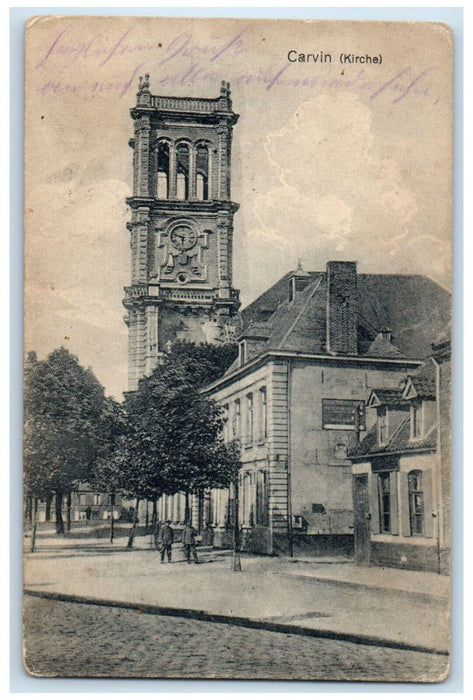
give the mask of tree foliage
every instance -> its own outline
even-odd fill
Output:
[[[135,459],[141,466],[139,473],[148,476],[148,485],[154,489],[155,496],[180,492],[195,493],[208,488],[228,486],[239,466],[235,447],[225,445],[222,438],[223,418],[221,407],[201,394],[199,389],[222,374],[235,357],[235,346],[195,345],[186,341],[173,344],[172,350],[150,376],[141,380],[137,391],[126,395],[125,407],[130,421],[134,427]]]
[[[191,383],[197,387],[201,387],[221,377],[236,358],[238,353],[238,347],[236,343],[227,343],[220,345],[205,343],[197,344],[187,341],[175,341],[172,345],[169,353],[164,356],[162,365],[156,371],[165,371],[173,367],[178,367],[186,372]]]
[[[63,495],[70,493],[76,483],[87,480],[91,466],[99,456],[103,443],[100,439],[100,429],[105,400],[103,388],[90,370],[80,366],[78,359],[63,348],[52,352],[45,360],[39,361],[34,353],[30,353],[25,366],[24,409],[24,474],[26,495],[37,498],[56,495],[56,518],[58,531],[62,531],[61,505]]]

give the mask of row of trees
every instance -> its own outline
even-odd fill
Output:
[[[201,387],[221,375],[235,358],[235,347],[231,344],[219,346],[176,342],[152,375],[141,380],[137,391],[127,393],[122,404],[105,395],[103,388],[90,370],[82,368],[77,359],[64,348],[52,352],[45,360],[39,361],[34,353],[29,354],[26,362],[24,412],[25,418],[24,463],[25,493],[32,520],[35,524],[38,499],[45,499],[47,506],[54,500],[56,512],[56,529],[59,534],[70,528],[70,512],[71,494],[80,482],[87,482],[94,491],[111,494],[112,512],[111,537],[113,541],[113,509],[116,493],[136,500],[135,515],[142,498],[154,502],[153,519],[156,523],[156,502],[164,494],[186,493],[186,504],[191,494],[201,494],[205,489],[228,486],[234,480],[240,467],[238,445],[224,443],[222,438],[223,418],[221,407],[200,394]],[[67,523],[63,523],[64,498],[67,504]],[[133,541],[134,526],[128,543]],[[33,525],[33,548],[36,527]]]

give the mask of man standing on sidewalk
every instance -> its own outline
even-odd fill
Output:
[[[190,564],[191,562],[191,552],[192,552],[194,563],[198,565],[198,560],[196,550],[196,543],[195,541],[196,531],[192,525],[187,521],[182,532],[182,543],[184,547],[186,556],[187,563]]]
[[[165,557],[166,552],[167,554],[167,558],[169,563],[171,562],[171,558],[172,546],[174,539],[174,533],[171,527],[171,521],[167,520],[162,529],[161,534],[161,563],[164,563]]]

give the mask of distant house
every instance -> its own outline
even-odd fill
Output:
[[[373,564],[448,573],[450,557],[450,347],[448,339],[434,345],[434,354],[417,370],[408,374],[398,390],[373,388],[366,407],[375,417],[373,425],[361,443],[350,451],[349,456],[352,462],[354,503],[355,553],[357,562],[361,564]]]
[[[89,484],[82,483],[71,493],[70,508],[70,513],[71,521],[77,522],[82,521],[92,521],[107,520],[111,519],[112,514],[111,495],[97,492],[91,490]],[[39,522],[51,521],[55,522],[55,509],[50,507],[52,499],[39,499],[37,516]],[[113,509],[113,515],[116,520],[122,517],[122,499],[120,494],[116,494]],[[67,499],[64,499],[63,516],[65,521],[67,514]]]
[[[305,272],[300,267],[287,275],[240,314],[239,357],[225,375],[205,389],[205,393],[223,406],[227,419],[225,429],[226,440],[240,440],[242,465],[239,482],[239,521],[244,549],[272,553],[300,550],[314,553],[327,551],[352,552],[354,536],[351,463],[347,455],[359,439],[372,434],[374,418],[366,408],[374,387],[392,390],[392,400],[399,405],[390,418],[399,421],[405,409],[398,390],[401,379],[419,368],[430,349],[431,342],[449,320],[450,295],[432,280],[419,276],[357,274],[356,262],[328,262],[325,272]],[[229,545],[234,512],[232,490],[213,490],[201,507],[202,520],[212,528],[214,545]],[[388,396],[379,394],[378,401],[386,401]]]

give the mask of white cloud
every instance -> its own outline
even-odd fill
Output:
[[[246,245],[251,254],[248,273],[243,290],[255,287],[260,291],[295,264],[297,257],[302,257],[306,268],[322,269],[328,259],[356,259],[364,271],[391,272],[413,271],[435,277],[442,283],[447,283],[449,272],[445,264],[434,251],[447,250],[449,245],[429,232],[421,229],[417,194],[406,185],[407,179],[396,161],[382,154],[373,129],[370,109],[354,94],[322,95],[302,104],[282,128],[266,136],[264,147],[267,163],[261,162],[252,184],[255,192],[251,219],[254,223],[246,233]]]

